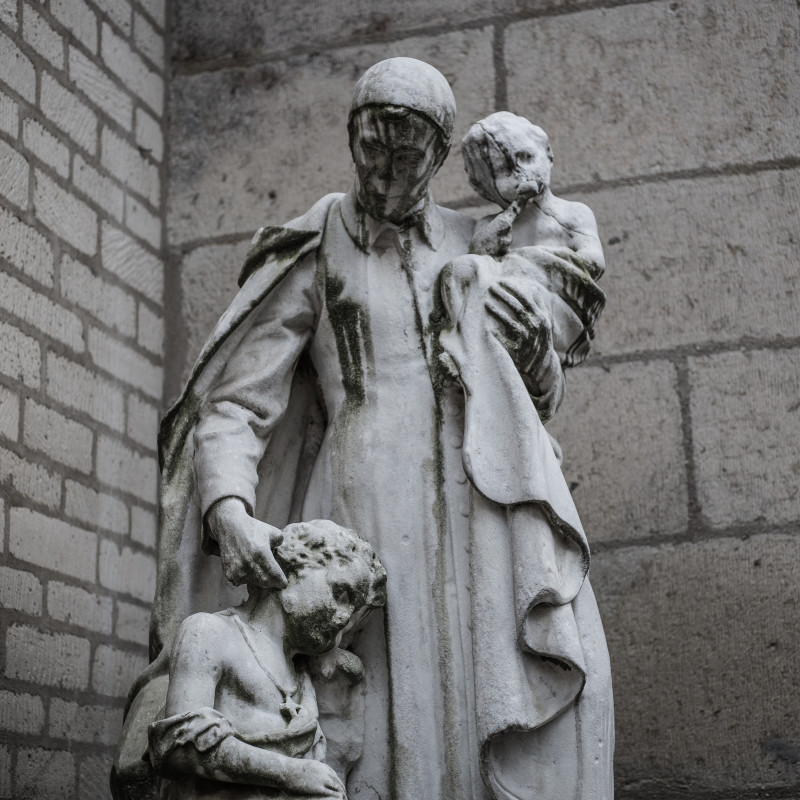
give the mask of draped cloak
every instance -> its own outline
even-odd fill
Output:
[[[195,432],[201,410],[224,379],[225,368],[290,273],[314,256],[325,316],[342,385],[319,400],[320,377],[309,367],[307,350],[289,370],[290,392],[267,435],[255,498],[247,501],[256,515],[279,527],[300,517],[325,516],[357,530],[375,546],[388,571],[387,613],[355,637],[352,647],[365,663],[364,718],[355,713],[342,730],[365,754],[348,779],[348,792],[406,800],[565,799],[608,800],[612,797],[613,714],[607,649],[587,573],[590,554],[585,535],[553,450],[520,374],[481,311],[486,288],[503,268],[487,256],[468,257],[468,269],[445,271],[440,281],[447,307],[421,308],[419,299],[427,284],[407,257],[397,292],[410,288],[412,301],[394,298],[408,318],[397,320],[409,353],[417,353],[420,369],[409,367],[394,386],[389,373],[384,396],[399,404],[396,430],[387,427],[387,416],[370,429],[367,397],[380,355],[380,328],[392,325],[391,308],[369,308],[368,287],[340,282],[342,274],[357,273],[360,256],[341,225],[342,195],[327,195],[304,216],[281,227],[260,229],[247,256],[238,294],[203,349],[181,398],[165,417],[159,438],[162,473],[158,579],[151,626],[151,665],[134,684],[116,766],[121,770],[141,751],[143,728],[156,717],[166,691],[167,655],[179,623],[190,613],[227,607],[242,593],[226,584],[218,559],[208,557],[216,545],[204,532],[194,464]],[[556,328],[587,330],[586,303],[570,295],[575,282],[534,276],[549,293]],[[422,424],[430,423],[428,452],[405,484],[401,464],[414,447],[404,441],[404,419],[409,403]],[[392,454],[398,459],[396,493],[371,494],[370,473],[392,470]],[[401,398],[407,382],[422,379],[427,382],[425,405]],[[442,210],[465,243],[470,238],[466,217]],[[440,365],[443,353],[457,366],[459,382],[448,381]],[[361,292],[362,304],[333,306],[349,292]],[[337,312],[356,311],[337,336]],[[509,272],[525,272],[525,265],[509,254]],[[359,390],[367,412],[348,403]],[[352,384],[352,367],[362,370],[361,388]],[[362,744],[355,730],[361,724],[368,730]],[[373,448],[386,449],[370,467]]]

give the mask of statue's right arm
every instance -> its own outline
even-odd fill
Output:
[[[258,465],[266,449],[272,431],[286,409],[297,360],[313,334],[319,314],[319,299],[315,281],[316,260],[313,252],[297,264],[253,313],[258,315],[252,326],[230,357],[220,379],[201,409],[195,432],[195,470],[205,534],[218,542],[226,577],[237,585],[248,581],[268,588],[285,586],[285,579],[270,550],[280,542],[280,531],[252,517],[258,480]]]

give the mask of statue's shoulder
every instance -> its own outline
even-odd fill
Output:
[[[446,228],[451,231],[456,232],[462,237],[469,239],[474,231],[476,224],[476,219],[473,217],[460,211],[437,205],[437,209]]]

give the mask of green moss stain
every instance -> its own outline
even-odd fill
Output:
[[[414,307],[414,317],[421,350],[426,360],[433,390],[434,409],[431,434],[432,458],[430,464],[434,485],[434,500],[432,510],[437,531],[437,544],[434,571],[433,597],[437,626],[438,658],[444,709],[445,780],[444,795],[447,800],[462,800],[464,792],[459,779],[457,730],[458,718],[453,669],[454,659],[449,636],[450,625],[445,592],[447,576],[446,560],[448,529],[447,501],[445,491],[445,461],[442,434],[444,419],[443,401],[445,376],[438,356],[442,353],[438,334],[444,311],[443,307],[435,307],[428,327],[423,322],[413,285],[412,250],[410,237],[403,241],[401,265],[407,278]]]

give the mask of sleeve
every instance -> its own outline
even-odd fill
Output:
[[[167,764],[172,760],[177,750],[181,752],[181,760],[193,765],[202,758],[202,754],[212,749],[229,736],[235,735],[234,730],[227,719],[215,709],[205,707],[198,710],[180,714],[152,723],[148,729],[149,753],[151,763],[156,774],[164,773]],[[199,768],[195,772],[203,774]]]
[[[265,299],[256,313],[257,319],[227,363],[218,385],[213,389],[200,411],[195,433],[195,468],[202,515],[218,500],[229,496],[242,498],[251,514],[254,507],[258,465],[266,449],[271,432],[286,410],[296,363],[316,327],[320,304],[315,278],[316,258],[313,252],[297,264]]]

